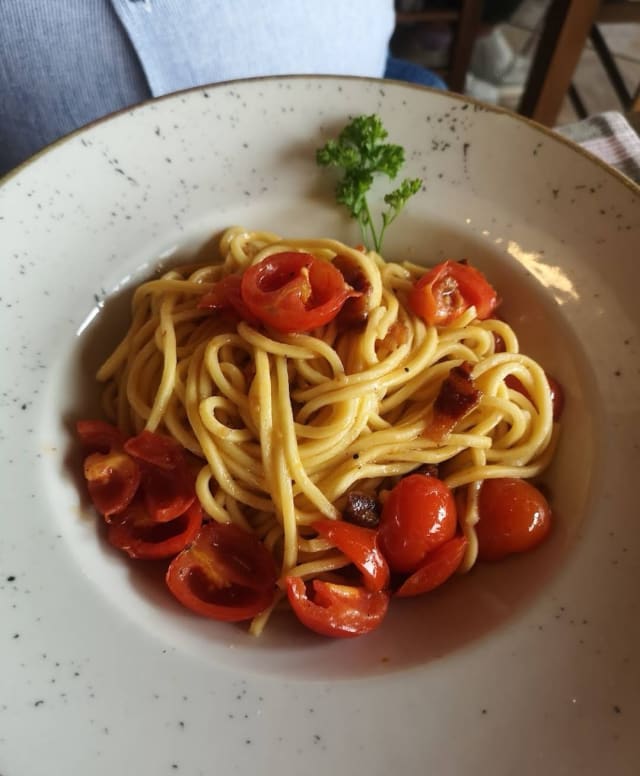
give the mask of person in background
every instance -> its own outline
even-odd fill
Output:
[[[528,73],[528,61],[514,52],[501,29],[501,25],[510,20],[524,0],[485,0],[482,12],[482,25],[474,45],[466,85],[466,93],[479,99],[495,103],[499,102],[501,97],[521,91]],[[452,26],[447,23],[434,23],[427,25],[417,24],[397,29],[392,39],[392,49],[396,55],[436,68],[445,66],[453,36]],[[460,0],[395,0],[396,11],[417,12],[428,10],[460,9]]]
[[[507,40],[500,26],[511,18],[522,4],[522,0],[489,0],[484,3],[483,24],[473,49],[466,89],[467,93],[478,98],[497,103],[505,92],[512,91],[516,93],[521,91],[528,75],[529,63],[527,59],[516,54]]]
[[[204,84],[254,76],[296,74],[330,74],[396,78],[441,87],[443,82],[423,66],[389,57],[389,43],[395,24],[393,0],[220,0],[0,0],[0,176],[54,140],[102,116],[153,97]]]

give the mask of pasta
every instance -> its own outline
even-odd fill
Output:
[[[382,257],[329,239],[283,240],[277,234],[229,228],[220,239],[221,263],[177,267],[139,286],[133,296],[131,325],[123,340],[98,371],[97,379],[104,384],[104,411],[126,436],[146,429],[170,435],[201,461],[195,489],[204,511],[214,522],[233,523],[256,534],[276,559],[281,578],[297,576],[307,579],[328,576],[350,564],[350,560],[310,527],[320,517],[339,519],[351,489],[382,494],[396,479],[426,464],[438,465],[439,475],[457,497],[459,526],[467,541],[461,572],[470,570],[477,558],[478,491],[483,481],[493,478],[536,476],[549,464],[555,441],[552,400],[544,370],[535,360],[519,352],[517,337],[508,324],[495,318],[478,320],[473,306],[444,329],[426,325],[406,304],[411,287],[426,269],[414,265],[386,262]],[[200,300],[221,279],[284,251],[303,251],[330,262],[338,256],[354,265],[367,283],[366,320],[359,326],[343,327],[338,319],[307,333],[283,333],[197,307]],[[462,364],[472,364],[471,377],[481,393],[480,402],[441,440],[426,434],[437,394],[451,369]],[[254,633],[262,629],[272,606],[253,622]],[[507,386],[507,376],[515,376],[526,390],[520,391]]]

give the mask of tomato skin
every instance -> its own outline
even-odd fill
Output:
[[[150,516],[142,500],[138,498],[109,525],[107,537],[110,543],[115,547],[127,553],[131,558],[148,560],[174,557],[194,540],[202,524],[203,514],[199,501],[192,503],[185,513],[168,522],[160,523]]]
[[[133,500],[141,480],[140,470],[136,462],[124,452],[113,451],[107,453],[95,452],[88,455],[84,462],[84,474],[90,497],[97,511],[109,522],[113,516],[123,512]]]
[[[258,318],[252,314],[242,298],[241,291],[242,274],[232,274],[223,277],[213,286],[212,290],[203,296],[198,304],[198,308],[224,312],[232,312],[250,324],[255,325],[260,322]]]
[[[252,618],[268,607],[274,601],[277,573],[273,557],[257,537],[232,524],[221,524],[214,521],[204,524],[192,544],[172,560],[166,575],[166,582],[173,595],[185,606],[199,615],[221,621],[236,622]]]
[[[527,481],[515,478],[485,479],[480,490],[478,506],[480,516],[476,528],[478,543],[478,559],[486,561],[499,560],[513,553],[525,552],[534,548],[545,539],[551,528],[552,514],[548,503],[540,491]]]
[[[451,261],[446,261],[432,268],[416,282],[409,296],[409,304],[413,312],[424,319],[428,325],[448,326],[471,306],[475,306],[478,319],[483,320],[491,316],[498,303],[497,293],[479,270],[469,264]]]
[[[286,580],[287,593],[289,602],[298,619],[309,629],[321,635],[337,638],[350,638],[369,633],[380,625],[386,613],[389,602],[389,594],[384,591],[369,591],[364,588],[330,583],[315,579],[311,582],[315,597],[313,601],[308,598],[305,582],[299,577],[289,576]]]
[[[137,435],[128,439],[124,444],[124,450],[139,461],[151,464],[166,471],[173,471],[185,462],[185,449],[171,437],[145,429]]]
[[[383,507],[378,535],[379,546],[392,571],[403,573],[413,573],[423,563],[430,552],[440,545],[452,539],[456,531],[457,519],[455,502],[450,489],[442,480],[423,474],[412,474],[402,478],[389,494]]]
[[[113,451],[122,449],[125,441],[124,435],[113,425],[101,420],[80,420],[76,422],[76,431],[82,445],[85,454],[98,453],[106,454]]]
[[[313,522],[312,526],[321,536],[331,542],[352,561],[363,574],[363,581],[366,588],[374,592],[382,590],[388,586],[390,577],[389,567],[378,546],[377,531],[338,520],[324,519]]]
[[[428,554],[420,567],[410,576],[405,580],[394,594],[399,597],[410,597],[430,592],[444,583],[456,572],[462,561],[468,542],[464,536],[459,535],[439,546]]]
[[[329,262],[302,252],[283,252],[270,256],[246,269],[242,276],[241,287],[242,300],[252,315],[267,325],[283,333],[305,332],[328,323],[335,318],[347,298],[360,295],[347,285],[341,272]]]
[[[563,413],[565,401],[564,391],[560,382],[550,375],[546,374],[549,385],[553,410],[553,417],[554,421],[558,421]]]
[[[124,450],[137,460],[141,468],[142,476],[142,490],[148,512],[153,519],[159,522],[166,522],[174,519],[184,513],[194,501],[196,497],[194,476],[188,464],[185,449],[171,437],[145,430],[138,435],[127,440],[124,445]]]

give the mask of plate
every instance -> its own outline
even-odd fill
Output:
[[[228,83],[181,93],[126,111],[74,133],[5,179],[0,190],[0,243],[4,260],[0,317],[2,337],[2,530],[0,534],[0,772],[5,776],[64,774],[297,773],[509,774],[636,773],[640,714],[640,536],[636,482],[639,469],[638,246],[640,198],[633,184],[566,141],[518,117],[448,94],[393,82],[331,77],[295,77]],[[393,141],[406,147],[408,175],[424,177],[426,185],[387,234],[386,257],[433,263],[445,257],[471,258],[487,273],[504,298],[502,309],[527,351],[562,381],[567,394],[561,442],[548,479],[558,526],[551,541],[530,556],[479,569],[422,600],[399,602],[379,632],[351,641],[328,641],[275,621],[259,640],[236,626],[203,621],[174,606],[155,578],[110,552],[83,497],[70,423],[96,407],[92,372],[126,325],[128,289],[161,263],[212,250],[219,232],[233,223],[294,236],[330,236],[357,243],[356,227],[334,203],[331,176],[315,166],[314,151],[356,114],[379,113]]]

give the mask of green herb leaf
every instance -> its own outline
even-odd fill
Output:
[[[383,197],[388,209],[381,214],[382,223],[378,233],[372,219],[366,196],[373,184],[375,175],[382,174],[394,180],[405,161],[404,149],[400,146],[384,142],[389,135],[376,114],[368,116],[359,116],[352,120],[340,133],[337,140],[331,139],[321,148],[316,150],[316,161],[320,166],[341,168],[345,173],[336,188],[336,201],[348,208],[352,217],[358,221],[365,244],[371,243],[376,251],[380,251],[386,227],[395,219],[406,203],[422,186],[422,179],[406,179],[394,190]]]

